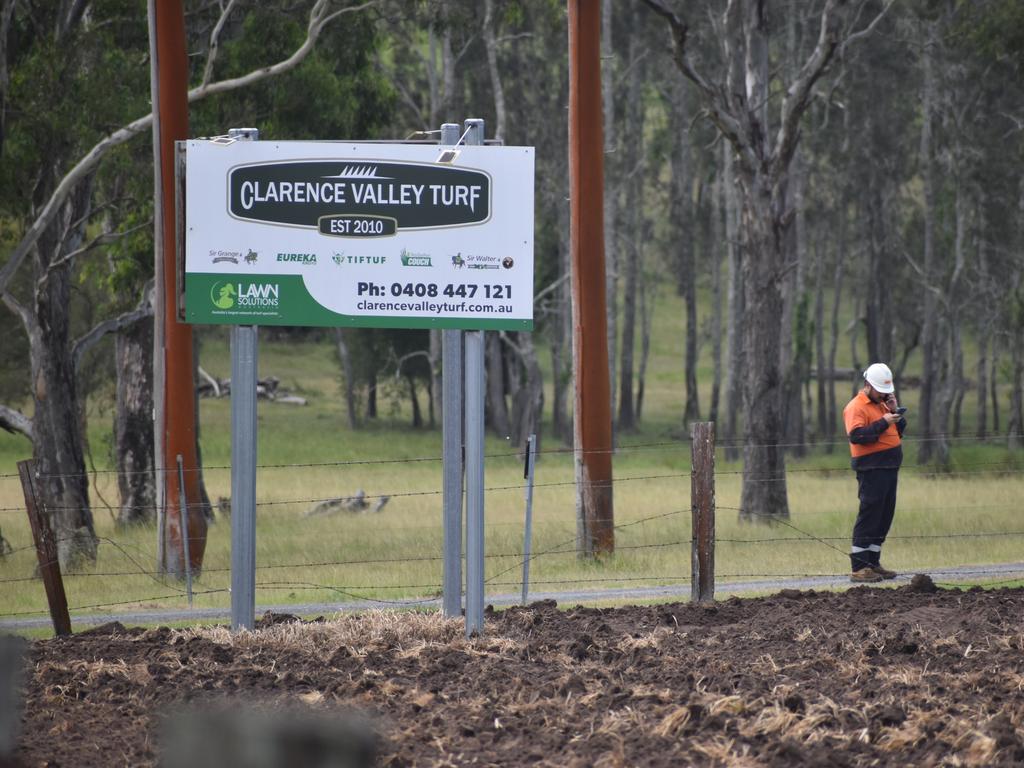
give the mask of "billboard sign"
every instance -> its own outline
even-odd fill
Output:
[[[463,146],[453,162],[438,162],[444,151],[436,145],[364,144],[334,142],[236,142],[228,144],[201,140],[186,142],[185,205],[185,320],[193,323],[531,330],[532,326],[534,148]]]

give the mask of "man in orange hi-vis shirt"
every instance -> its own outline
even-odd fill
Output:
[[[894,578],[898,575],[880,564],[881,549],[891,526],[895,509],[898,473],[902,460],[901,437],[906,426],[905,409],[897,405],[892,373],[888,366],[882,363],[873,363],[864,372],[865,386],[846,406],[843,412],[845,427],[850,443],[852,468],[856,471],[860,506],[853,531],[851,551],[852,583],[871,583]]]

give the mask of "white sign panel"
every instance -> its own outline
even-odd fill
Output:
[[[185,210],[186,320],[196,323],[531,330],[533,297],[534,152],[532,147],[459,146],[457,154],[436,145],[368,144],[337,142],[237,142],[191,141],[186,143]]]

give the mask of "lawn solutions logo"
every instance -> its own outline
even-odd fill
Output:
[[[432,267],[431,256],[425,253],[415,253],[411,252],[406,249],[402,249],[400,256],[401,263],[407,267]]]
[[[320,160],[250,164],[233,168],[229,174],[229,213],[239,219],[315,229],[328,236],[374,237],[392,234],[397,230],[440,228],[484,223],[490,218],[491,177],[483,171],[435,164],[379,161],[327,161]]]
[[[275,308],[279,307],[279,298],[280,290],[279,285],[274,283],[240,282],[216,282],[211,286],[210,295],[211,303],[219,310],[226,311],[231,310],[241,312],[257,309]]]

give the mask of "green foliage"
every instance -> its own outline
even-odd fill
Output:
[[[959,20],[954,31],[964,44],[975,52],[993,61],[1004,63],[1015,68],[1018,74],[1024,74],[1024,6],[1017,0],[958,0],[957,5]]]

